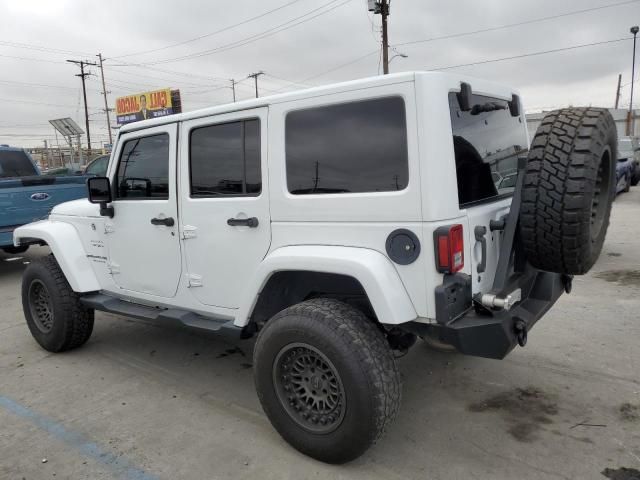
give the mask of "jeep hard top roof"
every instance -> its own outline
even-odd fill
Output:
[[[437,78],[446,83],[453,85],[466,82],[472,85],[481,85],[480,90],[488,90],[510,101],[512,93],[519,93],[508,86],[464,75],[438,72],[413,71],[374,76],[345,82],[336,83],[251,99],[244,100],[233,103],[222,104],[178,114],[130,123],[120,127],[120,134],[161,125],[173,123],[204,117],[263,107],[274,104],[362,89],[415,81],[417,77],[428,78]]]

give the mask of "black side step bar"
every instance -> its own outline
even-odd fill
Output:
[[[232,320],[223,320],[204,316],[184,310],[172,308],[158,308],[129,302],[109,295],[98,293],[83,295],[80,299],[81,303],[89,308],[110,313],[147,320],[165,322],[173,324],[180,324],[192,328],[210,331],[223,331],[239,335],[243,329],[234,325]]]

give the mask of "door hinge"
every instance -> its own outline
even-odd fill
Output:
[[[201,275],[193,274],[187,274],[188,283],[188,287],[191,288],[197,287],[201,287],[203,286],[202,277]]]
[[[106,234],[113,233],[115,230],[113,224],[105,223],[104,228],[104,233]]]
[[[107,268],[110,274],[116,274],[120,273],[120,267],[118,264],[111,262],[107,262]]]
[[[182,239],[189,239],[196,238],[197,236],[197,227],[189,225],[184,225],[182,229]]]

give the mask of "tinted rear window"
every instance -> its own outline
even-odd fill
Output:
[[[286,166],[288,191],[293,194],[345,193],[394,191],[406,188],[408,181],[408,162],[406,118],[404,100],[399,97],[384,98],[326,106],[290,112],[286,117]]]
[[[456,93],[450,93],[449,98],[456,166],[459,202],[462,207],[476,202],[487,201],[512,194],[514,189],[517,175],[517,159],[528,152],[527,136],[522,117],[511,116],[507,101],[472,94],[471,105],[478,107],[465,112],[460,109]]]
[[[5,178],[31,176],[37,175],[37,171],[26,154],[22,151],[4,151],[0,150],[0,178]]]

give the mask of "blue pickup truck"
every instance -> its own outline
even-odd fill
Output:
[[[86,177],[78,175],[72,176],[52,176],[42,175],[38,167],[29,154],[20,148],[10,147],[6,145],[0,145],[0,249],[10,254],[18,254],[27,250],[29,245],[13,246],[13,230],[22,225],[47,217],[51,209],[58,204],[86,196]]]

